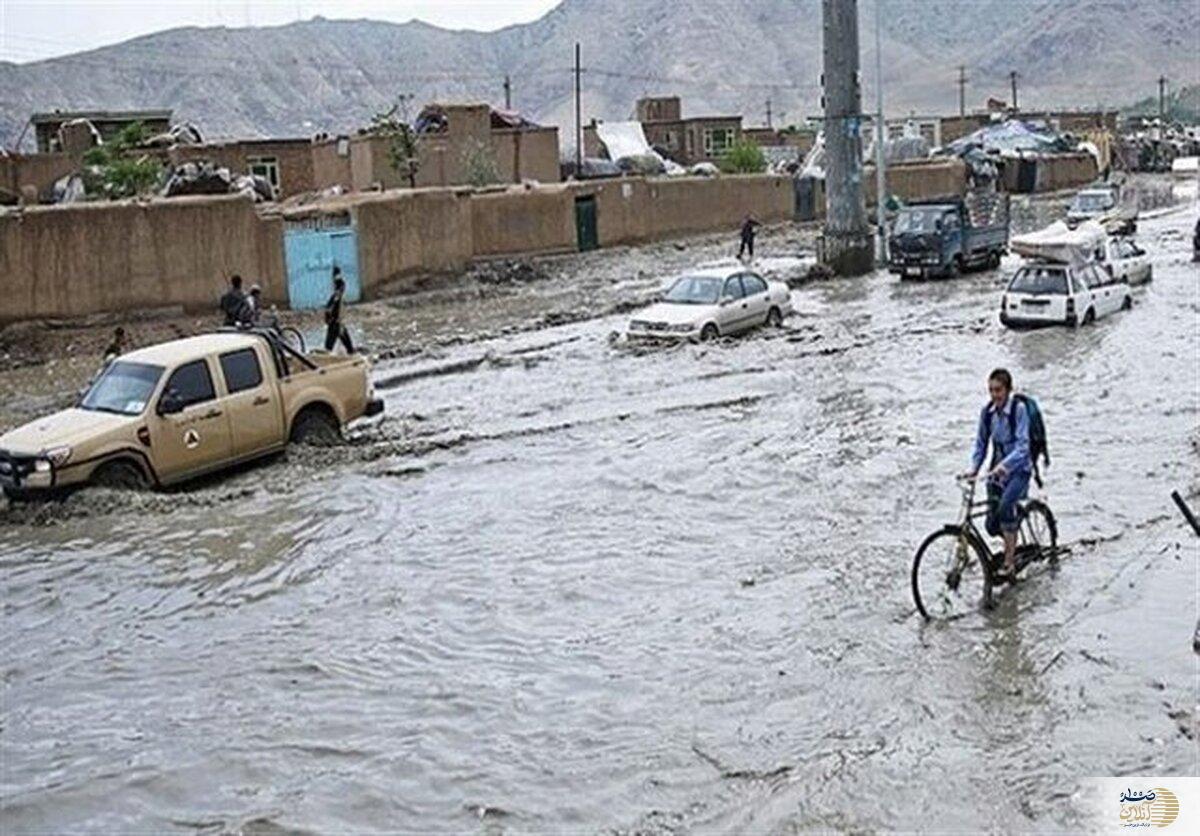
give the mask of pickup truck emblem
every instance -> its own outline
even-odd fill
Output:
[[[201,442],[201,438],[198,432],[194,429],[188,429],[184,434],[183,439],[185,446],[190,450],[197,448]]]

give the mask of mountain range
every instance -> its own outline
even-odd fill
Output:
[[[416,21],[403,24],[318,18],[270,28],[185,27],[158,32],[104,48],[26,64],[0,63],[0,143],[12,147],[33,111],[173,107],[177,119],[195,122],[208,137],[294,136],[351,131],[402,98],[414,111],[427,100],[480,100],[503,105],[505,76],[511,79],[513,106],[533,119],[567,128],[574,123],[574,43],[582,44],[583,118],[627,118],[640,95],[680,94],[686,115],[743,114],[747,126],[765,123],[768,99],[775,124],[793,123],[821,112],[821,0],[565,0],[538,20],[492,32],[450,31]],[[959,66],[966,68],[968,108],[982,106],[988,97],[1009,99],[1009,72],[1016,72],[1021,107],[1119,107],[1156,93],[1160,74],[1178,85],[1200,83],[1200,20],[1196,0],[879,0],[885,98],[888,113],[957,113]],[[865,108],[874,109],[875,0],[861,0],[859,9]]]

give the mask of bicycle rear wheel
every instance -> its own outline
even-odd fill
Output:
[[[926,620],[954,620],[975,611],[979,606],[990,607],[992,599],[992,585],[987,552],[978,541],[961,528],[949,526],[930,535],[917,551],[912,568],[912,592],[917,608]]]

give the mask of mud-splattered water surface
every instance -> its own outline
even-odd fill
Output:
[[[798,313],[783,329],[710,345],[644,350],[609,340],[627,317],[611,315],[438,349],[376,366],[388,416],[335,449],[307,451],[182,491],[145,497],[93,492],[50,507],[0,509],[3,618],[0,824],[13,831],[405,830],[414,832],[924,830],[1079,829],[1079,784],[1087,775],[1198,774],[1194,735],[1197,545],[1169,503],[1171,489],[1198,495],[1198,268],[1189,262],[1194,207],[1142,222],[1141,238],[1154,257],[1154,283],[1136,291],[1136,307],[1087,329],[1011,333],[995,322],[1003,271],[942,283],[901,284],[886,274],[795,291]],[[1070,554],[1003,596],[996,609],[947,626],[922,626],[910,601],[909,564],[920,539],[958,512],[953,475],[964,468],[988,370],[1006,364],[1047,413],[1054,459],[1046,491]]]

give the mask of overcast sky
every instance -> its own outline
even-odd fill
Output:
[[[105,45],[150,32],[186,25],[239,27],[283,24],[319,15],[328,18],[368,18],[402,23],[415,17],[443,27],[488,30],[535,19],[557,5],[558,0],[202,0],[0,0],[0,60],[27,62]]]

